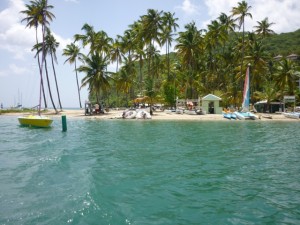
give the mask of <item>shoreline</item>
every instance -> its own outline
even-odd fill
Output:
[[[123,110],[111,110],[103,114],[99,114],[85,115],[84,113],[84,109],[77,109],[75,110],[71,109],[67,109],[62,111],[57,114],[51,109],[47,112],[42,114],[55,118],[60,117],[63,115],[65,115],[70,118],[89,119],[97,119],[101,120],[116,119],[122,119],[121,114],[122,116]],[[186,121],[232,121],[224,118],[222,114],[217,114],[195,115],[169,113],[162,111],[155,111],[152,117],[152,120],[158,120],[181,121],[179,120]],[[274,114],[256,113],[261,118],[256,121],[285,121],[289,122],[294,121],[300,121],[299,119],[286,118],[283,114]],[[0,118],[3,115],[20,116],[29,115],[32,113],[13,112],[15,113],[6,113],[2,111],[2,114],[0,114]],[[271,115],[272,119],[266,117]],[[125,119],[128,120],[136,120],[134,119]]]

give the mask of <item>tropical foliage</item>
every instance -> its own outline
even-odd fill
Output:
[[[199,29],[194,22],[187,23],[178,33],[178,19],[173,13],[149,9],[146,14],[141,16],[129,26],[122,35],[118,35],[115,39],[109,37],[105,31],[96,31],[92,25],[86,23],[82,27],[80,33],[74,35],[74,43],[70,43],[64,50],[63,55],[67,57],[66,62],[75,63],[76,78],[78,81],[77,72],[82,73],[81,87],[86,86],[89,91],[89,100],[96,102],[100,105],[105,104],[109,107],[132,106],[134,98],[148,96],[149,104],[162,103],[168,106],[174,106],[176,97],[181,98],[197,98],[212,93],[218,94],[223,100],[224,107],[231,105],[240,106],[246,67],[251,66],[251,83],[252,103],[259,100],[265,99],[269,101],[282,99],[284,95],[296,95],[299,100],[298,82],[299,78],[299,59],[273,58],[282,52],[273,47],[272,41],[280,40],[281,35],[275,34],[272,28],[273,22],[269,22],[267,17],[261,21],[257,21],[257,25],[253,28],[254,32],[245,32],[245,19],[252,19],[251,8],[246,1],[241,1],[231,11],[230,15],[222,13],[204,29]],[[42,19],[38,17],[33,17],[31,11],[37,2],[45,2],[45,0],[37,0],[26,7],[26,18],[27,26],[36,28],[40,24],[46,25],[48,20],[42,23]],[[115,70],[110,72],[106,69],[111,65],[115,65]],[[290,52],[285,52],[284,56],[294,53],[291,48]],[[80,92],[78,83],[78,95],[81,108]],[[56,52],[49,48],[50,56]],[[44,55],[48,52],[44,43]],[[85,55],[80,51],[84,49]]]

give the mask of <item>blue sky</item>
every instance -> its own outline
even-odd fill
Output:
[[[237,0],[48,0],[49,4],[54,6],[53,12],[57,18],[51,23],[51,29],[58,42],[60,42],[60,48],[57,50],[58,62],[56,69],[62,104],[64,108],[79,106],[75,80],[74,65],[64,64],[65,58],[61,56],[63,48],[73,40],[73,35],[77,33],[81,33],[81,28],[85,22],[92,25],[96,31],[103,30],[111,37],[115,38],[117,34],[122,35],[129,25],[138,20],[140,16],[146,14],[148,8],[166,11],[173,12],[178,19],[179,31],[183,29],[184,25],[192,21],[195,21],[199,29],[205,29],[207,25],[211,20],[215,19],[223,12],[229,15],[232,7],[237,6]],[[0,0],[0,103],[3,103],[4,107],[9,107],[14,105],[21,101],[24,107],[30,107],[38,105],[39,79],[37,65],[34,54],[31,49],[35,41],[35,34],[34,29],[25,29],[25,23],[21,23],[23,15],[19,13],[30,2],[26,0]],[[268,16],[270,22],[274,22],[272,29],[277,33],[294,31],[300,28],[300,2],[297,0],[249,0],[247,4],[252,7],[251,12],[253,19],[246,19],[246,29],[252,31],[257,22]],[[87,99],[88,93],[85,87],[81,90],[82,102]],[[114,71],[114,65],[110,65],[109,69]],[[79,74],[80,81],[85,74]]]

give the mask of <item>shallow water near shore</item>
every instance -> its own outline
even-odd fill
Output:
[[[68,132],[61,132],[61,120],[56,118],[51,129],[34,129],[19,126],[16,116],[0,116],[0,224],[300,224],[300,122],[269,122],[245,121],[241,122],[185,121],[144,121],[68,119]]]

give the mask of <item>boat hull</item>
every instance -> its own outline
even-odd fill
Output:
[[[38,127],[44,128],[49,127],[50,127],[53,121],[51,118],[44,116],[34,116],[33,115],[29,116],[19,117],[18,120],[21,126]]]
[[[283,113],[284,116],[288,118],[297,119],[299,119],[300,117],[300,113],[296,112],[292,112],[290,113]]]
[[[137,114],[137,112],[135,111],[127,111],[123,113],[123,118],[126,119],[135,119]]]
[[[251,119],[252,120],[257,120],[258,118],[255,114],[248,112],[234,112],[234,113],[238,119],[243,120]]]
[[[223,117],[230,120],[236,120],[237,118],[237,117],[234,113],[228,112],[223,112]]]
[[[148,112],[144,110],[141,110],[137,112],[136,117],[138,119],[151,119],[152,117],[149,112]]]

